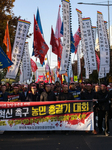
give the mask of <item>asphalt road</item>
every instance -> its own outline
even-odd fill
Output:
[[[49,150],[112,150],[112,121],[110,121],[110,132],[111,132],[109,137],[107,137],[104,135],[93,135],[90,131],[89,133],[83,132],[67,132],[69,133],[61,132],[57,131],[48,133],[49,132],[39,132],[35,131],[27,132],[4,132],[4,133],[0,135],[0,150],[46,150],[44,149]]]

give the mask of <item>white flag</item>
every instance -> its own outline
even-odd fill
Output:
[[[30,24],[31,23],[23,20],[21,20],[19,19],[17,27],[15,39],[13,47],[12,55],[12,59],[13,65],[12,65],[7,73],[6,78],[10,78],[15,79],[19,68],[23,53],[24,46],[27,34],[29,29]]]
[[[23,63],[23,80],[26,81],[30,79],[31,75],[31,67],[30,58],[29,51],[28,42],[26,42],[25,45],[23,57],[22,61]]]
[[[90,70],[88,65],[88,61],[86,53],[86,47],[84,39],[83,25],[82,20],[82,12],[80,10],[76,9],[78,16],[79,25],[81,34],[81,39],[82,49],[84,57],[84,63],[85,67],[86,79],[90,78],[87,76],[90,74]]]
[[[95,45],[96,37],[96,26],[92,26],[93,37],[94,43]]]
[[[108,72],[109,74],[110,68],[110,52],[109,43],[107,35],[106,26],[104,22],[102,13],[98,11],[97,10],[97,14],[98,30],[98,37],[99,41],[100,57],[100,67],[99,74],[99,78],[103,78],[105,77]]]
[[[89,18],[83,18],[82,20],[83,24],[82,29],[83,27],[83,33],[84,37],[85,47],[84,53],[86,56],[86,58],[88,62],[89,74],[90,74],[94,71],[92,70],[97,70],[96,58],[95,51],[95,46],[94,37],[91,24],[91,19]]]
[[[63,8],[63,48],[61,62],[60,70],[60,74],[64,74],[67,70],[68,63],[69,59],[70,51],[70,43],[71,45],[70,36],[70,10],[69,6],[70,8],[69,4],[70,6],[69,2],[63,0],[62,2]]]

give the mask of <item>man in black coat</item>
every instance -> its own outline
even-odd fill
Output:
[[[94,114],[94,129],[93,134],[97,134],[96,129],[96,116],[98,115],[98,111],[99,107],[98,106],[98,102],[93,102],[93,106]],[[95,85],[94,90],[94,99],[93,100],[98,98],[100,89],[100,86],[99,85]]]
[[[92,88],[92,86],[89,82],[86,86],[86,90],[81,93],[81,100],[93,100],[95,92],[94,94],[94,92]],[[96,111],[93,104],[94,116],[94,127],[93,134],[97,134],[96,127],[96,117],[95,119],[96,115],[96,112],[94,111]]]
[[[108,134],[109,130],[109,101],[110,97],[109,93],[106,88],[106,86],[103,82],[103,84],[101,84],[101,90],[99,92],[97,101],[98,101],[99,110],[98,113],[98,124],[99,132],[102,133],[102,127],[103,117],[105,117],[105,135],[108,136],[109,136],[109,132]]]
[[[51,87],[49,83],[46,83],[45,86],[45,91],[41,93],[40,97],[40,101],[56,101],[56,97],[54,93],[54,92],[51,91]]]
[[[86,90],[85,91],[81,93],[81,100],[92,100],[94,97],[94,91],[92,90],[92,86],[89,82],[86,86]]]
[[[8,100],[8,95],[9,95],[7,91],[6,93],[6,85],[2,85],[1,88],[1,92],[0,101],[2,101],[7,102]]]
[[[37,88],[39,96],[39,100],[40,98],[41,93],[45,91],[44,88],[44,82],[42,81],[41,80],[38,84],[38,88]]]
[[[26,99],[28,95],[28,85],[26,85],[28,84],[24,85],[22,93],[20,94],[21,96],[21,102],[26,102]]]
[[[59,100],[63,101],[64,100],[74,100],[74,97],[72,93],[69,93],[68,89],[68,85],[66,83],[65,85],[64,83],[63,87],[62,91],[63,90],[59,95]]]
[[[69,88],[70,88],[69,93],[72,93],[74,97],[75,100],[80,100],[80,93],[81,93],[79,89],[77,89],[75,82],[71,82]]]
[[[19,88],[17,84],[16,83],[13,87],[13,91],[9,94],[11,95],[8,95],[8,101],[11,102],[20,102],[21,100],[21,94],[19,92]]]
[[[56,97],[56,101],[60,100],[59,99],[59,95],[61,91],[61,86],[56,86],[55,90],[53,91]]]
[[[32,85],[31,88],[31,93],[28,93],[28,96],[26,97],[26,101],[33,102],[39,101],[39,96],[37,91],[37,87],[34,85]]]

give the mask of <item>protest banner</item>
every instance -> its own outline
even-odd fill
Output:
[[[89,79],[90,69],[88,64],[88,60],[86,52],[86,45],[84,39],[83,25],[82,16],[82,12],[80,10],[76,9],[78,16],[78,22],[81,34],[81,40],[82,50],[84,57],[84,61],[85,75],[86,79]]]
[[[97,19],[98,35],[99,42],[100,56],[100,62],[99,75],[99,79],[102,78],[106,77],[106,74],[109,73],[110,69],[110,49],[107,33],[107,28],[105,22],[104,24],[103,15],[101,12],[97,11]]]
[[[31,66],[30,57],[29,50],[29,46],[28,42],[25,42],[24,52],[23,57],[23,61],[22,59],[23,66],[22,64],[23,67],[22,71],[23,69],[23,81],[26,81],[30,79],[31,75]]]
[[[15,95],[8,95],[8,101],[11,102],[17,102],[19,99],[19,94]]]
[[[17,26],[15,38],[12,52],[12,62],[13,64],[10,68],[6,75],[6,78],[13,79],[15,79],[19,69],[20,64],[23,54],[24,47],[26,39],[26,37],[28,33],[30,25],[30,22],[23,20],[19,19],[18,21],[18,25]]]
[[[70,50],[70,5],[69,1],[65,0],[62,1],[63,11],[63,47],[61,60],[60,73],[58,74],[62,74],[66,73],[69,60]]]
[[[82,27],[84,35],[83,39],[84,37],[85,47],[85,53],[83,53],[87,55],[87,57],[86,57],[88,61],[89,73],[90,74],[92,74],[93,70],[97,70],[96,58],[95,51],[95,43],[94,45],[95,41],[94,39],[93,30],[91,24],[91,19],[89,18],[84,18],[82,19],[83,25]]]
[[[0,102],[0,130],[3,131],[35,131],[64,130],[78,130],[85,131],[83,130],[89,131],[94,130],[94,121],[93,105],[92,101],[80,100],[70,100],[68,101],[60,101],[40,102]]]

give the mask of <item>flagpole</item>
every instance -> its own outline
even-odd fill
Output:
[[[81,80],[83,83],[82,72],[82,57],[81,60]]]
[[[59,5],[59,9],[58,16],[59,17],[61,5]],[[58,56],[57,58],[57,67],[58,65]],[[59,28],[59,20],[58,22],[58,30]],[[58,38],[59,38],[59,31],[58,33]],[[60,51],[59,50],[59,52],[60,52]],[[60,69],[60,68],[59,67],[59,69]],[[58,39],[58,40],[59,40],[59,39]]]
[[[46,53],[47,57],[47,60],[49,67],[50,79],[51,77],[51,73],[50,64],[48,59],[48,55]]]
[[[51,57],[50,58],[50,64],[48,58],[48,54],[46,54],[47,58],[47,62],[49,66],[50,69]],[[44,32],[43,34],[43,39],[44,37]],[[50,50],[50,54],[51,56],[51,52]],[[51,72],[50,75],[51,77]],[[45,71],[46,73],[46,70]],[[49,71],[50,73],[50,70]]]
[[[50,66],[51,64],[51,45],[50,47]]]
[[[59,34],[60,36],[59,29],[59,17],[61,5],[59,5],[58,16],[57,21],[58,19],[58,45],[59,43],[59,38],[60,40]],[[60,49],[57,56],[57,68],[58,66],[58,57],[60,56],[58,56],[60,52]],[[59,80],[59,75],[57,78],[58,82]],[[60,70],[60,68],[57,69]],[[62,73],[61,76],[62,78]]]

